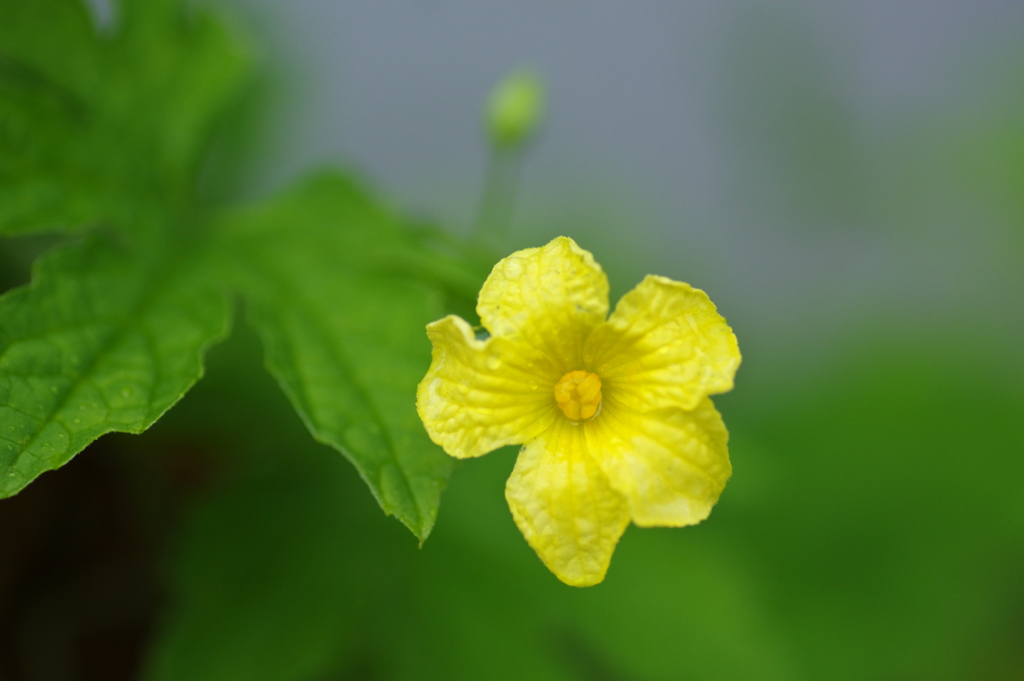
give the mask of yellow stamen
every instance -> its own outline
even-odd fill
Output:
[[[563,412],[570,420],[575,421],[587,420],[596,415],[600,408],[602,399],[600,378],[595,374],[582,370],[576,370],[565,374],[554,387],[554,394],[556,401]]]

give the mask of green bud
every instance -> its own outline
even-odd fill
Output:
[[[522,144],[532,136],[542,121],[545,99],[543,80],[535,72],[523,69],[519,69],[506,76],[493,90],[488,100],[485,112],[487,129],[493,144],[500,149],[514,148]]]

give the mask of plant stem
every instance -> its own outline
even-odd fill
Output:
[[[507,232],[513,216],[518,188],[523,155],[519,149],[492,148],[487,169],[473,238],[477,243],[501,252],[503,248]]]

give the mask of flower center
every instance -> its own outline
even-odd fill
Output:
[[[567,373],[558,381],[554,388],[554,396],[558,405],[566,416],[573,421],[587,420],[595,416],[598,412],[602,403],[601,380],[597,375],[583,370],[575,370]]]

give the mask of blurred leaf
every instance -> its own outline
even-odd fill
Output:
[[[265,342],[267,365],[315,437],[341,451],[354,463],[386,513],[395,515],[422,540],[430,534],[441,495],[453,462],[429,440],[415,411],[415,389],[429,363],[430,348],[423,327],[444,314],[441,294],[422,280],[444,276],[444,268],[398,220],[349,180],[340,175],[322,174],[264,205],[228,217],[229,251],[241,254],[235,264],[236,280],[248,304],[248,317]]]
[[[138,433],[152,424],[202,375],[201,356],[206,347],[226,334],[229,320],[227,301],[223,293],[196,274],[197,262],[190,254],[174,252],[174,244],[160,238],[130,246],[100,233],[77,245],[53,251],[38,262],[31,285],[12,290],[0,299],[0,496],[12,496],[42,472],[60,467],[98,436],[111,431]]]
[[[72,229],[104,221],[135,229],[153,210],[179,210],[189,205],[201,156],[215,123],[247,77],[249,60],[246,50],[207,12],[185,7],[175,0],[125,0],[115,5],[117,31],[112,35],[98,35],[84,3],[77,0],[0,0],[0,167],[0,234],[45,229]]]
[[[1022,437],[1020,376],[1001,372],[988,347],[927,346],[925,337],[905,346],[889,337],[885,346],[856,349],[803,380],[757,363],[756,347],[747,349],[753,370],[742,391],[719,400],[734,432],[735,477],[709,520],[694,529],[630,529],[623,538],[606,582],[590,590],[567,590],[551,577],[513,525],[502,492],[516,453],[511,447],[459,468],[453,476],[437,530],[423,550],[417,550],[358,493],[359,480],[334,458],[252,403],[243,452],[269,448],[275,453],[195,503],[170,570],[174,604],[153,651],[150,681],[349,679],[542,679],[636,681],[841,678],[970,679],[1018,677],[1024,524]],[[216,367],[199,391],[216,388]],[[978,672],[1003,664],[1003,677]]]
[[[173,593],[177,597],[144,677],[152,681],[283,681],[316,678],[359,640],[359,603],[365,599],[363,582],[355,579],[359,572],[358,557],[349,554],[345,541],[351,517],[346,511],[348,489],[338,487],[339,466],[346,465],[338,457],[310,459],[303,450],[310,447],[298,440],[288,453],[291,461],[273,475],[249,476],[215,496],[188,519],[184,545],[173,565]]]
[[[948,170],[955,184],[949,193],[954,197],[964,194],[973,199],[984,212],[1002,214],[1007,218],[1017,246],[1024,244],[1024,127],[1021,123],[1024,106],[1019,105],[1009,112],[999,112],[1000,116],[991,115],[968,121],[968,127],[961,122],[957,130],[942,130],[942,151],[952,145],[952,153],[942,159],[942,167]]]
[[[905,339],[894,333],[846,350],[795,387],[779,368],[769,367],[748,343],[746,388],[719,400],[736,435],[732,449],[736,474],[717,509],[716,531],[746,552],[766,585],[767,606],[776,610],[808,678],[979,679],[978,664],[1017,632],[1007,629],[1007,621],[1024,613],[1024,600],[1019,599],[1019,576],[1024,568],[1024,497],[1019,492],[1024,473],[1021,368],[989,329],[968,326],[967,340],[955,340],[956,331],[943,326],[941,333]],[[788,383],[798,391],[779,390]]]
[[[247,385],[248,427],[231,445],[239,447],[241,472],[195,501],[169,565],[171,607],[155,639],[145,679],[149,681],[297,681],[301,679],[460,680],[668,681],[674,679],[787,679],[782,632],[772,630],[751,586],[750,568],[742,553],[728,552],[689,531],[631,531],[624,539],[609,581],[594,590],[568,590],[551,576],[515,528],[502,492],[516,453],[511,447],[459,468],[446,498],[442,523],[420,551],[360,493],[361,482],[335,453],[309,443],[298,424],[281,424],[272,411],[278,406],[256,382]],[[209,376],[181,405],[199,412],[216,404],[217,396],[239,377],[225,365],[239,353],[242,334],[211,352]]]
[[[360,664],[361,651],[376,635],[371,613],[398,610],[406,595],[379,590],[377,584],[399,585],[410,556],[421,555],[402,527],[384,518],[348,462],[330,448],[313,443],[270,376],[247,363],[259,354],[259,339],[243,326],[229,341],[211,351],[209,375],[170,416],[137,441],[142,448],[167,436],[169,430],[211,429],[219,437],[228,432],[221,449],[237,459],[238,473],[197,500],[187,515],[169,567],[170,607],[157,633],[143,677],[151,681],[262,681],[351,678],[327,673]],[[213,422],[228,413],[228,424]],[[244,383],[244,395],[237,395],[240,380]]]

